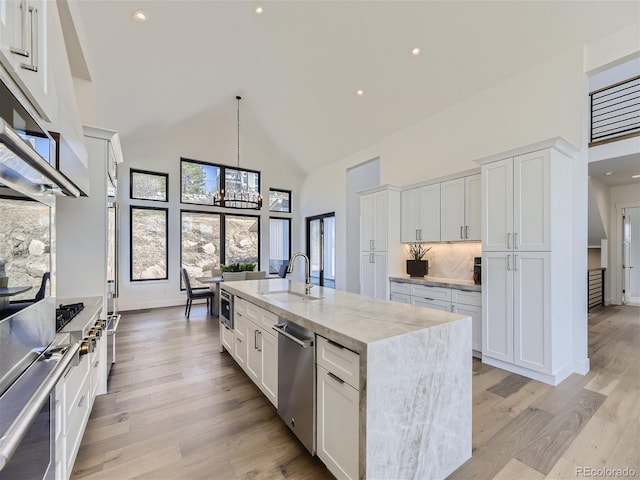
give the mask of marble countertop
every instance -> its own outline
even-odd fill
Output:
[[[315,300],[294,300],[290,302],[269,296],[268,293],[286,290],[304,294],[304,284],[286,279],[272,279],[229,282],[221,284],[222,289],[298,324],[359,353],[366,351],[368,344],[438,326],[469,317],[461,315],[386,300],[376,299],[353,293],[314,286],[311,290],[311,295],[322,298]]]
[[[475,284],[470,280],[451,279],[426,276],[422,278],[414,278],[406,276],[407,277],[390,277],[389,280],[395,282],[438,287],[451,288],[467,291],[475,291],[482,292],[482,286]]]

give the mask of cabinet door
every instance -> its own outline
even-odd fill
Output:
[[[220,330],[221,342],[223,346],[229,353],[233,354],[234,350],[234,331],[229,328],[221,322],[220,326]]]
[[[54,13],[52,21],[58,21],[56,10],[48,13],[51,3],[45,0],[33,0],[22,2],[15,0],[5,0],[0,3],[0,9],[5,8],[5,15],[0,15],[4,20],[0,28],[1,34],[0,60],[16,83],[41,117],[46,121],[50,121],[51,109],[49,104],[53,96],[50,91],[49,85],[50,77],[48,73],[48,36],[53,25],[47,25],[48,17]]]
[[[384,252],[373,252],[373,262],[373,297],[383,299],[389,299],[389,294],[388,290],[389,284],[389,280],[387,274],[387,254]]]
[[[368,194],[360,196],[360,251],[370,251],[373,249],[374,229],[374,198],[373,194]]]
[[[260,334],[260,329],[253,321],[247,321],[247,333],[246,337],[247,349],[247,353],[246,372],[249,377],[255,384],[259,386],[261,382],[262,362],[261,344],[259,340]]]
[[[481,239],[481,175],[477,174],[472,176],[465,177],[465,240],[473,240],[480,241]]]
[[[544,252],[520,252],[514,254],[513,270],[514,280],[514,364],[544,373],[551,373],[550,341],[551,335],[551,322],[550,287],[551,283],[550,262],[550,253]]]
[[[317,455],[336,478],[358,479],[359,443],[359,392],[337,377],[330,376],[328,371],[318,365],[317,370]]]
[[[472,319],[472,351],[482,352],[482,307],[459,304],[452,304],[452,312],[462,315],[470,316]]]
[[[441,184],[435,184],[420,188],[420,195],[419,208],[420,214],[419,227],[419,241],[424,242],[437,241],[441,241]]]
[[[419,205],[420,199],[420,189],[416,188],[414,189],[406,190],[401,192],[401,242],[415,242],[419,240],[420,218],[419,219],[420,211]]]
[[[506,251],[512,248],[513,234],[512,230],[513,222],[513,159],[506,159],[501,161],[493,162],[482,166],[482,247],[483,251]]]
[[[262,366],[261,381],[260,388],[273,405],[277,408],[278,376],[278,343],[276,335],[265,329],[261,329],[259,340],[261,344]]]
[[[400,303],[411,304],[411,296],[409,295],[403,294],[391,293],[390,298],[391,301],[395,301]]]
[[[515,157],[514,162],[514,213],[514,219],[513,240],[515,249],[527,251],[549,251],[551,247],[550,226],[550,156],[548,149]]]
[[[367,296],[373,297],[375,296],[374,275],[374,254],[371,252],[361,253],[360,262],[360,294]]]
[[[482,349],[483,355],[507,362],[513,363],[513,289],[512,254],[507,252],[483,252],[482,267]]]
[[[386,191],[383,191],[374,193],[374,232],[372,250],[381,251],[387,251],[387,238],[388,234],[387,227],[388,203],[388,196]]]
[[[234,317],[234,322],[235,340],[233,354],[234,358],[239,365],[246,371],[247,355],[248,352],[247,347],[247,332],[248,328],[247,324],[248,322],[245,317],[235,312]]]
[[[450,181],[441,183],[441,241],[460,241],[465,239],[464,235],[465,217],[464,219],[465,208],[464,195],[465,181],[464,177]]]

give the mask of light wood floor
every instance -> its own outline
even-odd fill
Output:
[[[219,354],[217,322],[206,314],[205,306],[195,305],[189,321],[185,319],[182,308],[168,308],[123,315],[118,332],[117,361],[112,371],[107,395],[97,397],[71,479],[277,479],[320,479],[332,477],[319,460],[310,456],[281,422],[274,409],[227,353]],[[606,307],[589,314],[589,353],[592,371],[587,376],[573,375],[556,388],[473,361],[473,457],[448,478],[455,479],[558,479],[585,478],[576,468],[633,468],[636,475],[627,478],[640,478],[640,309],[633,307]]]

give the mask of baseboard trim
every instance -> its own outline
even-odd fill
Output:
[[[180,300],[176,299],[158,300],[145,302],[135,303],[119,304],[118,308],[120,312],[125,312],[131,310],[138,310],[154,308],[162,308],[167,307],[180,306],[184,307],[186,304],[186,297]],[[201,302],[197,300],[192,303],[195,305]],[[203,304],[207,301],[203,300],[201,301]]]
[[[581,375],[586,375],[590,370],[590,360],[588,357],[580,361],[574,361],[573,367],[573,371]]]
[[[570,375],[573,371],[571,362],[569,362],[553,374],[546,374],[499,360],[483,355],[482,362],[489,365],[539,381],[554,386],[556,386]]]

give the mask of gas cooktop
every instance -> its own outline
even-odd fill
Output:
[[[84,306],[85,305],[81,302],[77,303],[69,304],[66,305],[60,304],[56,311],[56,332],[58,332],[74,318],[79,312],[83,310]]]

